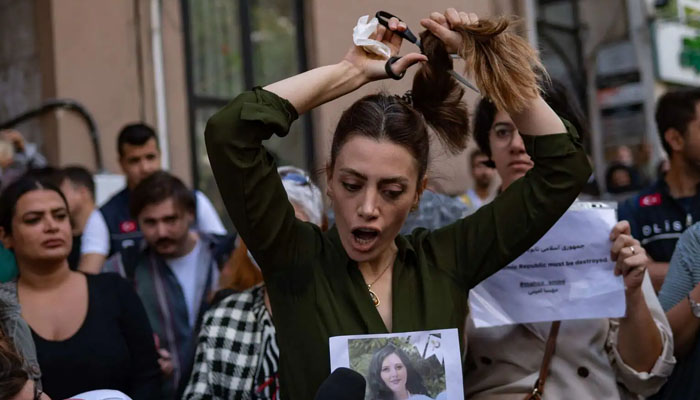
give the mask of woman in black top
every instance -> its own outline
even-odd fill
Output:
[[[87,391],[99,389],[113,389],[122,391],[134,399],[159,399],[160,378],[155,346],[146,313],[136,294],[128,283],[116,275],[87,275],[69,270],[67,259],[71,246],[71,228],[66,200],[58,188],[31,178],[24,178],[9,186],[0,197],[0,236],[5,246],[15,253],[20,273],[18,280],[7,284],[15,289],[22,309],[22,316],[31,328],[41,369],[44,391],[55,399],[62,399]]]

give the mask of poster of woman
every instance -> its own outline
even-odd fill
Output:
[[[362,335],[334,337],[330,339],[331,357],[331,370],[342,367],[350,368],[362,375],[366,380],[365,400],[435,400],[464,399],[463,392],[459,342],[457,329],[370,335]]]

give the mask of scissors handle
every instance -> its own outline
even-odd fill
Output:
[[[389,20],[392,18],[396,18],[400,21],[402,21],[401,19],[390,13],[385,11],[378,11],[375,15],[379,23],[385,27],[389,29]],[[419,46],[420,48],[420,43],[419,39],[415,36],[411,30],[407,27],[405,31],[393,31],[393,33],[398,35],[403,38]]]

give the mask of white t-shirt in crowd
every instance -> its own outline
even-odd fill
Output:
[[[81,246],[81,254],[95,254],[108,255],[110,251],[110,237],[109,230],[103,215],[98,209],[95,209],[89,217],[83,232]],[[217,234],[227,234],[226,230],[213,205],[209,199],[201,191],[195,191],[196,199],[196,229],[202,232]]]
[[[167,259],[166,262],[178,281],[182,289],[187,307],[190,326],[194,327],[199,309],[199,303],[202,293],[198,293],[197,287],[198,275],[197,276],[198,267],[197,263],[199,259],[199,254],[202,250],[201,240],[198,239],[194,248],[187,254],[178,258]]]

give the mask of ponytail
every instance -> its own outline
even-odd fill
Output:
[[[463,99],[464,89],[448,72],[453,69],[453,62],[442,41],[427,30],[420,35],[424,53],[428,58],[428,62],[424,63],[414,78],[412,90],[413,107],[422,114],[427,124],[434,130],[438,137],[451,153],[457,153],[465,149],[469,132],[468,108]]]
[[[524,38],[505,30],[516,21],[511,18],[499,17],[501,18],[480,20],[478,24],[458,29],[463,37],[463,47],[459,50],[459,54],[467,63],[467,69],[471,71],[478,87],[483,91],[482,95],[492,101],[497,109],[512,113],[522,112],[533,98],[537,97],[540,91],[538,80],[539,76],[549,79],[537,53]]]
[[[418,184],[425,175],[429,156],[429,141],[426,125],[430,126],[449,151],[456,153],[465,149],[469,133],[469,119],[467,105],[463,100],[464,88],[449,74],[453,67],[453,62],[442,41],[427,30],[421,34],[422,48],[428,59],[415,75],[411,95],[402,97],[380,94],[368,95],[358,100],[343,112],[334,133],[328,168],[333,171],[340,150],[350,137],[358,135],[380,140],[386,139],[409,150],[416,160],[418,168]],[[512,23],[507,18],[492,21],[483,20],[477,25],[462,30],[464,47],[459,53],[474,73],[477,84],[499,109],[511,112],[522,111],[538,93],[539,89],[535,70],[543,69],[536,53],[524,39],[504,31]]]

